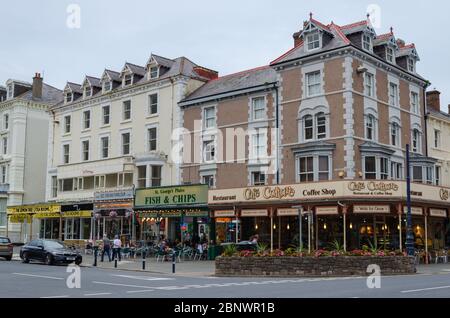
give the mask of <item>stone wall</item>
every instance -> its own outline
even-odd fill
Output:
[[[338,257],[322,257],[318,258],[312,257],[218,257],[215,261],[215,272],[216,276],[259,276],[286,277],[291,276],[304,277],[361,276],[366,276],[372,274],[367,272],[368,265],[375,264],[380,267],[382,275],[412,274],[416,272],[414,258],[399,256],[387,256],[383,257],[369,256],[340,256]]]

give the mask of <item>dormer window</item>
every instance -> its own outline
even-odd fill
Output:
[[[125,74],[124,81],[124,86],[128,86],[132,84],[132,78],[133,78],[132,74],[127,74],[126,76]]]
[[[88,87],[85,87],[85,98],[93,96],[92,95],[92,88],[90,86],[86,86]]]
[[[159,67],[155,66],[154,66],[150,68],[150,79],[154,79],[159,77]]]
[[[306,37],[306,39],[308,51],[312,51],[320,48],[320,35],[318,31],[315,32],[310,34],[309,33]]]
[[[7,87],[7,99],[9,99],[13,98],[13,84],[9,84]]]
[[[408,58],[407,61],[407,67],[409,72],[414,73],[415,73],[415,60],[412,58]]]
[[[103,86],[103,90],[104,92],[108,92],[111,91],[112,85],[111,81],[107,81],[105,82],[104,82]]]
[[[71,92],[67,92],[65,97],[66,101],[66,103],[69,103],[73,101],[73,93]]]
[[[370,35],[368,34],[363,34],[362,37],[362,42],[364,50],[371,52],[372,52],[372,39]]]
[[[395,54],[394,50],[391,47],[387,47],[386,50],[386,60],[391,63],[394,64],[395,58]]]

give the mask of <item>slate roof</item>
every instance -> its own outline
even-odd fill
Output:
[[[111,79],[111,80],[119,82],[121,81],[120,74],[119,72],[114,71],[106,69],[105,70],[104,72],[108,74],[108,75]]]
[[[133,74],[136,74],[140,76],[145,76],[146,71],[145,68],[145,67],[130,63],[126,62],[125,65],[127,67],[131,70]]]
[[[32,91],[31,89],[28,91],[16,97],[18,98],[33,101],[40,102],[51,105],[57,104],[63,100],[63,92],[60,90],[54,87],[47,84],[43,83],[43,87],[42,98],[33,98],[32,95]]]
[[[277,79],[276,71],[269,66],[261,67],[236,73],[221,77],[217,79],[211,80],[184,99],[181,103],[186,103],[195,100],[224,93],[231,92],[263,85],[267,83],[275,83]]]
[[[83,93],[82,88],[83,87],[79,84],[74,83],[70,82],[67,82],[66,88],[67,87],[69,87],[70,88],[72,92],[81,94]]]
[[[167,68],[171,68],[172,66],[175,62],[174,60],[170,59],[160,56],[153,54],[152,53],[151,58],[153,58],[157,63],[157,64]]]
[[[88,80],[91,86],[96,87],[101,87],[101,79],[95,77],[87,76],[86,75],[86,80]]]

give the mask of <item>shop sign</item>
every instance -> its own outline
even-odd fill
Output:
[[[148,208],[152,208],[164,206],[185,206],[203,204],[208,204],[208,185],[195,185],[193,186],[186,186],[164,187],[157,188],[137,189],[134,203],[135,207]]]
[[[368,206],[370,205],[355,205],[353,209],[353,212],[356,213],[378,213],[389,214],[390,212],[390,206],[388,205],[384,206],[378,205]]]
[[[61,216],[62,215],[58,212],[55,213],[51,212],[40,212],[35,214],[34,213],[33,217],[38,219],[51,218],[60,218]]]
[[[338,207],[336,206],[331,206],[329,207],[316,207],[316,215],[337,215],[338,213]]]
[[[216,223],[231,223],[232,221],[232,219],[230,218],[216,218]]]
[[[163,218],[170,217],[180,217],[182,216],[182,212],[179,210],[171,211],[173,210],[169,210],[165,211],[150,211],[142,212],[140,213],[140,217],[149,218],[155,218],[159,217]]]
[[[234,210],[216,210],[218,211],[214,211],[214,217],[235,217],[235,213]]]
[[[133,198],[133,190],[131,189],[127,189],[123,190],[119,190],[102,192],[95,192],[94,195],[94,201],[104,201],[125,200],[132,200]]]
[[[23,223],[26,221],[27,223],[31,223],[32,219],[32,215],[24,213],[22,213],[17,214],[13,214],[9,216],[9,221],[12,223]]]
[[[277,215],[280,216],[298,216],[299,214],[299,210],[297,209],[291,208],[287,208],[285,209],[277,209]]]
[[[184,214],[185,216],[190,217],[208,217],[209,215],[208,211],[205,211],[199,210],[197,211],[185,211]]]
[[[414,215],[423,215],[423,208],[417,207],[411,207],[411,214]],[[404,208],[404,214],[407,214],[407,211],[408,209],[406,205]]]
[[[245,200],[249,201],[253,200],[257,200],[261,198],[268,200],[273,199],[278,199],[293,198],[296,192],[294,188],[290,186],[285,187],[266,187],[262,189],[258,188],[248,188],[244,190],[244,196]]]
[[[241,213],[241,217],[267,217],[268,215],[268,210],[242,210]]]
[[[348,189],[355,195],[376,195],[391,196],[396,195],[400,188],[400,185],[394,182],[385,182],[371,181],[369,182],[352,182],[348,183]]]
[[[25,214],[44,213],[58,213],[62,210],[60,205],[30,205],[28,206],[17,206],[7,207],[7,214]]]
[[[92,211],[83,211],[79,210],[81,211],[67,211],[62,213],[62,217],[67,218],[78,218],[78,217],[82,218],[86,217],[87,218],[92,217]]]
[[[439,217],[445,217],[443,218],[447,217],[447,213],[446,210],[442,209],[430,209],[429,212],[430,212],[430,216]]]

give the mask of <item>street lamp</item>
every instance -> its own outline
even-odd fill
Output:
[[[410,164],[410,146],[408,143],[406,146],[406,155],[407,177],[406,183],[407,187],[407,215],[406,238],[406,243],[405,243],[408,256],[414,256],[415,253],[414,248],[414,238],[412,228],[411,202],[411,180],[410,171],[411,173]]]

